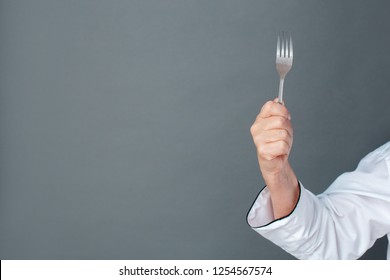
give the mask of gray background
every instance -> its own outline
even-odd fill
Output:
[[[389,26],[389,1],[254,1],[118,0],[20,1],[0,1],[0,259],[294,259],[290,255],[252,231],[246,223],[246,213],[263,185],[249,129],[263,103],[277,96],[278,78],[275,68],[276,35],[279,30],[291,30],[294,41],[294,65],[285,82],[285,102],[292,114],[295,133],[291,162],[304,186],[319,194],[342,172],[353,170],[361,157],[390,139]],[[382,238],[363,258],[384,259],[387,240]]]

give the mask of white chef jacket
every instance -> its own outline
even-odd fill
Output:
[[[299,199],[294,209],[288,216],[278,219],[274,219],[269,190],[265,186],[249,210],[247,217],[248,224],[257,232],[299,259],[356,259],[363,255],[378,239],[386,235],[390,241],[390,141],[363,158],[359,163],[355,171],[342,174],[333,182],[325,192],[316,196],[308,190],[299,182],[300,192]],[[390,242],[387,253],[387,259],[390,259]]]

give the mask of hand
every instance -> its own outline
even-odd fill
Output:
[[[290,114],[285,106],[277,102],[277,98],[273,101],[269,101],[265,103],[252,126],[250,130],[257,150],[257,154],[261,172],[265,180],[270,179],[282,173],[286,168],[288,164],[288,157],[290,153],[293,141],[293,131],[291,123],[291,118]]]
[[[250,130],[256,147],[260,169],[271,196],[274,218],[277,219],[288,215],[294,208],[298,200],[299,194],[298,180],[288,161],[288,158],[292,147],[293,139],[293,131],[291,123],[291,117],[286,107],[275,100],[265,103]]]

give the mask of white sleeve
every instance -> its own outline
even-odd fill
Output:
[[[306,189],[300,183],[300,195],[295,209],[286,217],[275,220],[272,213],[272,204],[267,186],[259,194],[248,213],[247,222],[257,232],[299,259],[357,259],[369,249],[377,239],[390,232],[390,142],[362,159],[355,171],[341,174],[323,194],[316,196]]]

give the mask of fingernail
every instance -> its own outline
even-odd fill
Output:
[[[288,115],[288,120],[291,120],[291,115]]]

